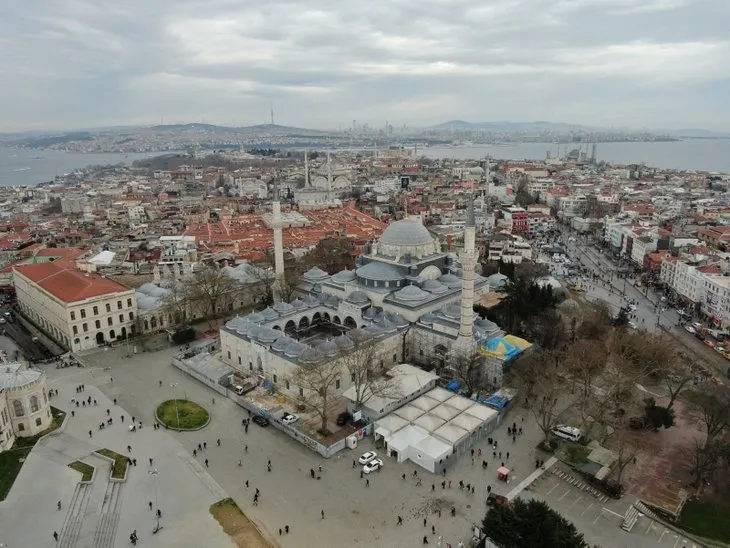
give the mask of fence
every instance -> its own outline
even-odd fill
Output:
[[[177,358],[172,358],[172,364],[179,369],[189,375],[211,388],[223,396],[228,396],[228,389],[217,382],[203,375]]]

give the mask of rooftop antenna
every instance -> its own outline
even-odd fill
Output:
[[[273,127],[274,124],[274,115],[273,102],[271,102],[270,115],[270,122]]]

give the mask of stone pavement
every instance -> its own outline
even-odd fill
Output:
[[[176,439],[166,432],[153,430],[151,416],[136,416],[145,426],[136,432],[129,432],[130,410],[116,405],[88,381],[112,384],[111,377],[98,371],[75,368],[57,370],[48,368],[50,387],[60,390],[52,404],[70,413],[65,430],[45,438],[32,451],[6,501],[0,503],[0,542],[11,546],[54,546],[52,534],[55,530],[61,537],[58,546],[65,548],[100,548],[129,545],[129,534],[136,528],[141,545],[153,547],[233,546],[232,542],[209,513],[209,506],[226,496],[225,491],[199,466],[191,467],[188,454]],[[128,480],[119,484],[108,482],[110,467],[108,461],[92,455],[93,450],[105,447],[137,459],[137,467],[129,467]],[[78,459],[98,467],[93,483],[83,490],[78,487],[81,476],[66,465]],[[76,408],[70,401],[76,396],[75,386],[82,383],[88,387],[78,397],[97,399],[98,406]],[[157,499],[162,513],[162,529],[156,536],[151,533],[157,522],[147,503]],[[107,408],[115,424],[99,431],[98,424],[106,418]],[[56,509],[57,500],[62,500],[62,512]],[[121,424],[121,415],[125,415],[125,425]],[[155,469],[159,471],[156,476],[149,473]],[[153,458],[153,466],[149,466],[149,458]],[[133,450],[127,453],[127,445]]]

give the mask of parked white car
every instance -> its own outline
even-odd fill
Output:
[[[286,413],[282,418],[282,423],[286,425],[290,425],[298,421],[299,419],[298,415],[294,414]]]
[[[373,472],[381,469],[383,465],[383,461],[377,458],[372,460],[362,467],[365,474],[369,474]]]
[[[377,453],[373,451],[369,451],[365,453],[359,458],[359,463],[364,465],[377,458]]]
[[[562,439],[574,442],[580,441],[583,437],[583,432],[579,428],[563,425],[557,425],[552,431],[553,435]]]

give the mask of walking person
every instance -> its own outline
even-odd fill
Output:
[[[207,458],[206,458],[204,462],[205,462],[205,465],[207,469],[209,466],[209,462]]]
[[[55,530],[53,533],[53,537],[55,542],[58,542],[58,538],[59,538],[58,534]]]
[[[403,520],[401,516],[399,515],[397,518],[397,525],[402,526],[403,522]]]
[[[323,509],[321,511],[321,519],[324,520],[325,518],[325,513]]]

